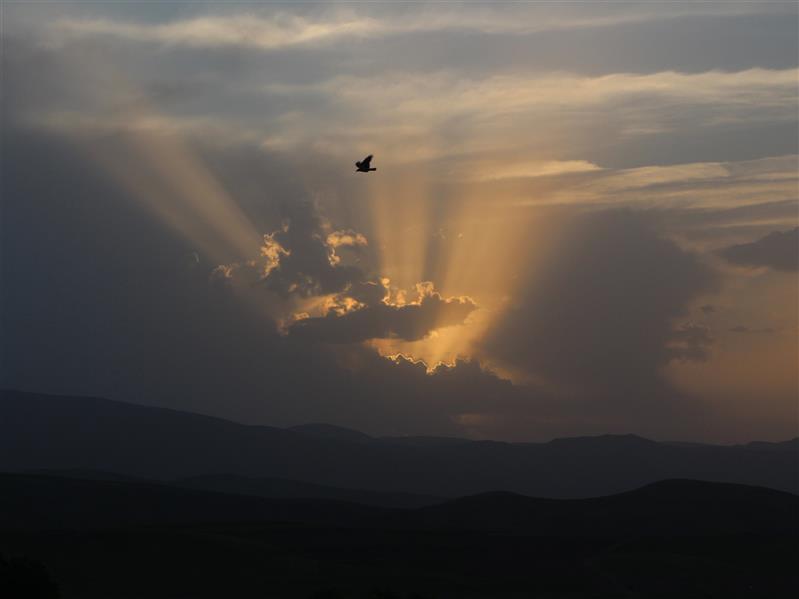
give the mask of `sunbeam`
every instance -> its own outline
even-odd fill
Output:
[[[174,127],[147,96],[146,92],[102,60],[100,56],[92,56],[90,65],[95,76],[123,99],[95,125],[99,133],[85,144],[91,157],[135,200],[140,203],[202,251],[213,261],[220,263],[236,260],[245,260],[257,255],[263,240],[247,216],[187,141],[185,133]],[[105,123],[113,123],[110,137],[104,129]]]

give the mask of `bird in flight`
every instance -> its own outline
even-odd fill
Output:
[[[355,163],[357,172],[363,172],[376,171],[377,169],[370,166],[373,155],[369,154],[371,155],[366,156],[363,160]]]

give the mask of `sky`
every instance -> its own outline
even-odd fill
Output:
[[[1,387],[65,394],[93,395],[278,426],[321,421],[382,435],[443,435],[523,441],[612,433],[633,433],[656,439],[729,443],[790,438],[799,435],[799,227],[799,9],[794,2],[235,3],[169,2],[6,2],[2,3],[2,356]],[[373,173],[356,173],[353,162],[374,153]]]

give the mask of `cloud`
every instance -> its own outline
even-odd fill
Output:
[[[755,68],[736,72],[709,71],[700,73],[665,71],[654,73],[618,73],[599,76],[582,76],[570,74],[545,72],[532,76],[526,73],[505,73],[481,78],[460,76],[453,72],[393,74],[367,78],[343,76],[307,85],[265,85],[262,91],[282,94],[316,90],[371,107],[381,113],[390,112],[408,116],[426,117],[445,116],[449,118],[465,113],[508,114],[535,113],[545,108],[583,107],[605,103],[617,104],[626,98],[639,99],[643,97],[656,101],[672,103],[677,99],[684,103],[715,104],[717,109],[723,108],[740,112],[756,104],[762,110],[779,109],[786,120],[791,117],[790,109],[795,95],[796,68],[778,70]],[[641,105],[624,106],[631,117],[640,115]],[[653,114],[650,103],[646,111],[650,124]],[[438,100],[434,103],[428,101],[432,97]]]
[[[755,335],[729,335],[714,347],[711,330],[686,320],[685,306],[698,305],[715,277],[687,247],[713,250],[796,226],[796,18],[718,18],[681,21],[678,41],[670,14],[759,12],[764,6],[704,4],[696,8],[629,5],[593,8],[546,7],[531,19],[525,8],[364,8],[365,14],[300,6],[293,15],[182,12],[177,19],[132,20],[134,13],[100,5],[87,20],[71,8],[57,9],[69,19],[39,18],[37,28],[54,27],[57,48],[42,46],[10,21],[5,45],[6,123],[26,125],[25,136],[9,137],[4,158],[4,251],[3,272],[4,384],[107,395],[272,424],[325,420],[377,432],[493,435],[526,439],[609,431],[660,432],[667,437],[726,435],[734,414],[722,401],[712,429],[686,417],[696,404],[664,413],[678,393],[660,375],[664,363],[704,372],[729,341],[743,348],[731,369],[754,363],[748,416],[783,414],[759,393],[767,381]],[[234,229],[217,258],[195,239],[126,204],[125,189],[99,183],[103,170],[80,159],[87,145],[118,160],[129,179],[146,188],[149,159],[164,165],[165,181],[176,171],[152,152],[123,152],[119,138],[182,139],[253,224],[246,252],[225,249],[245,237]],[[471,353],[486,329],[480,357],[429,373],[424,365],[402,357],[386,361],[361,341],[376,333]],[[756,302],[725,289],[713,328],[763,320],[761,310],[775,306],[776,291]],[[185,194],[189,223],[207,206],[207,184],[184,193],[143,194],[161,211]],[[380,148],[381,179],[352,177],[351,164],[365,144]],[[537,204],[587,204],[593,212],[564,224]],[[511,385],[485,369],[500,364],[532,374],[530,386]],[[284,198],[306,197],[316,193],[333,224],[295,204],[279,207]],[[414,281],[435,280],[410,303],[399,299],[395,281],[412,290]],[[657,207],[645,213],[599,213],[610,203]],[[531,213],[538,221],[521,244],[512,230]],[[188,251],[200,251],[197,266],[174,273]],[[760,324],[795,332],[795,324],[770,317]],[[579,402],[564,396],[573,384],[586,391]],[[44,129],[61,135],[36,144]],[[143,100],[158,111],[131,111]],[[437,229],[453,233],[420,243]],[[537,237],[557,235],[550,246]],[[276,296],[280,309],[264,308]]]
[[[537,33],[600,28],[678,18],[712,15],[749,15],[764,11],[747,6],[682,5],[665,11],[656,6],[592,7],[577,12],[560,7],[554,11],[553,7],[517,6],[513,10],[487,9],[477,6],[462,7],[457,10],[439,6],[409,11],[391,10],[364,6],[357,11],[339,9],[315,14],[311,13],[252,11],[223,14],[204,14],[157,24],[106,18],[64,17],[53,22],[47,35],[51,43],[62,43],[70,40],[103,36],[144,43],[155,43],[193,47],[248,47],[260,50],[273,50],[301,46],[328,44],[347,39],[361,40],[406,34],[453,32],[474,32],[489,35],[528,35]]]
[[[712,283],[698,258],[655,234],[663,213],[593,213],[565,222],[547,217],[544,228],[558,238],[552,246],[535,246],[539,266],[529,264],[529,250],[510,258],[522,289],[508,300],[515,308],[497,324],[497,336],[483,353],[491,362],[459,361],[429,373],[425,365],[399,356],[389,361],[359,343],[310,343],[299,334],[280,335],[263,306],[262,270],[242,265],[230,275],[235,279],[248,270],[258,282],[247,296],[220,292],[207,284],[211,271],[208,254],[201,251],[197,268],[183,269],[183,258],[196,248],[130,201],[65,139],[9,129],[4,164],[4,250],[11,259],[2,261],[3,348],[2,385],[53,392],[97,395],[211,414],[255,424],[287,425],[322,420],[380,434],[450,434],[524,440],[628,431],[666,438],[751,438],[749,426],[736,426],[722,401],[711,432],[694,416],[697,403],[673,405],[674,390],[656,386],[655,365],[670,359],[669,341],[680,336],[680,305]],[[337,229],[306,207],[264,202],[264,186],[256,185],[251,200],[260,209],[259,230],[276,232],[281,248],[303,254],[302,245],[315,246],[313,264],[329,264],[328,235]],[[500,357],[557,381],[559,387],[598,379],[590,362],[609,367],[609,377],[579,400],[552,391],[550,386],[514,385],[486,369]],[[279,189],[286,169],[276,168],[262,155],[247,161],[245,153],[223,160],[213,150],[203,154],[223,182],[259,181],[266,169],[271,190]],[[399,305],[394,289],[364,267],[365,275],[332,298],[349,298],[366,306]],[[468,301],[446,307],[448,298],[423,285],[425,308],[416,309],[419,324],[390,326],[419,335],[427,327],[418,314],[436,308],[453,322],[470,317]],[[757,418],[766,413],[780,422],[766,433],[780,436],[792,420],[772,405],[755,400],[746,415]],[[477,245],[471,255],[494,252],[493,244]],[[266,220],[264,206],[275,212],[273,220]],[[130,161],[131,174],[138,175],[136,161]],[[42,177],[42,164],[48,164],[48,177]],[[238,202],[247,193],[231,193]],[[342,305],[342,315],[356,314]],[[398,318],[393,311],[379,317]]]
[[[452,60],[431,71],[423,62],[394,70],[387,69],[378,57],[367,60],[361,54],[373,54],[376,48],[355,46],[341,51],[313,71],[313,76],[294,77],[295,62],[308,74],[307,55],[297,49],[287,53],[277,70],[269,59],[266,67],[260,68],[261,60],[234,60],[235,67],[197,74],[183,56],[168,60],[147,45],[137,49],[126,46],[124,74],[141,84],[140,92],[173,109],[163,115],[134,118],[113,108],[131,100],[120,97],[119,85],[103,80],[104,69],[88,68],[78,47],[56,52],[39,49],[30,66],[21,63],[19,44],[10,46],[6,80],[11,90],[10,107],[18,106],[29,122],[58,128],[108,132],[119,129],[195,132],[210,139],[243,140],[281,151],[316,149],[332,156],[352,152],[366,138],[392,140],[382,157],[396,163],[487,152],[503,162],[483,165],[488,169],[455,168],[464,176],[491,179],[534,175],[554,169],[572,171],[612,166],[606,155],[620,153],[620,147],[650,139],[653,132],[697,136],[703,143],[682,140],[680,146],[705,147],[709,136],[728,135],[730,127],[762,128],[774,123],[795,123],[797,68],[682,69],[663,67],[654,72],[644,69],[585,75],[569,69],[508,67],[476,72]],[[212,17],[247,40],[260,19],[229,16]],[[719,155],[696,159],[675,146],[666,162],[712,163]],[[163,81],[187,90],[181,102],[162,102]],[[32,67],[48,75],[32,83],[20,84]],[[640,151],[625,154],[626,162],[641,167]],[[783,153],[769,130],[770,147],[764,155]],[[315,17],[294,16],[285,20],[288,28]],[[144,32],[154,32],[171,24],[139,24]],[[72,60],[72,71],[59,74],[57,67]],[[735,152],[752,154],[752,144]],[[440,143],[455,135],[457,144]],[[124,60],[109,50],[109,60]],[[42,85],[46,93],[31,99]],[[197,61],[211,60],[204,52]],[[199,84],[201,93],[191,92]]]
[[[605,168],[599,172],[561,177],[543,186],[537,186],[534,193],[527,193],[527,198],[519,201],[519,205],[534,206],[543,204],[626,205],[656,211],[660,229],[676,235],[698,249],[713,249],[779,228],[795,226],[799,217],[796,210],[795,190],[799,180],[796,167],[797,155],[734,162],[704,163],[625,169]],[[520,185],[519,194],[525,193]]]
[[[525,178],[589,172],[601,170],[598,165],[582,160],[548,161],[535,161],[510,160],[495,164],[483,164],[471,165],[467,164],[462,167],[462,175],[464,179],[473,179],[479,181],[493,181],[502,179]],[[456,175],[461,174],[455,170]]]
[[[374,339],[398,339],[414,341],[424,338],[436,329],[461,324],[478,306],[468,297],[445,298],[435,290],[432,282],[417,283],[415,290],[415,299],[408,301],[408,292],[396,289],[392,299],[388,279],[376,277],[370,278],[358,267],[344,263],[335,250],[343,248],[360,249],[369,246],[365,235],[353,230],[331,230],[331,226],[309,201],[283,205],[283,224],[281,228],[264,236],[259,257],[245,262],[219,265],[210,274],[211,283],[233,284],[238,281],[273,292],[285,299],[300,298],[299,302],[289,303],[288,308],[299,305],[300,309],[278,317],[284,332],[296,339],[337,344],[352,344]],[[309,314],[308,309],[322,313],[318,316]]]
[[[436,329],[461,324],[478,306],[469,298],[444,298],[429,285],[417,285],[419,297],[416,301],[401,305],[394,305],[382,302],[375,302],[363,307],[359,307],[340,315],[331,310],[326,316],[299,320],[289,328],[289,334],[297,338],[330,343],[354,343],[377,338],[385,339],[394,338],[410,341],[422,339]]]
[[[57,51],[21,49],[26,40],[7,45],[6,78],[9,112],[31,125],[67,132],[109,135],[121,131],[193,136],[205,143],[249,144],[288,156],[338,164],[361,151],[366,140],[379,147],[387,166],[382,176],[432,160],[431,176],[454,183],[479,181],[481,185],[527,184],[519,179],[562,179],[571,174],[573,184],[512,194],[522,201],[594,201],[597,197],[636,200],[645,189],[683,202],[697,192],[719,201],[718,186],[739,188],[742,196],[753,197],[754,178],[732,172],[725,161],[795,152],[796,68],[765,68],[758,63],[732,68],[659,65],[656,71],[646,68],[587,73],[556,67],[509,65],[481,71],[452,59],[433,68],[423,60],[392,69],[376,43],[358,43],[315,57],[296,46],[276,56],[244,53],[174,50],[174,46],[115,44],[105,38],[95,41],[93,56],[107,57],[108,69],[96,69],[97,57],[89,67],[81,43]],[[249,28],[266,21],[281,30],[315,29],[316,22],[341,24],[360,19],[397,23],[393,16],[333,15],[302,12],[284,20],[274,15],[205,15],[172,22],[139,23],[144,32],[183,23],[214,24],[249,41]],[[162,109],[159,114],[134,115],[118,108],[133,102],[106,72],[123,72],[139,95],[151,98]],[[759,179],[761,192],[789,194],[795,182]],[[529,23],[508,11],[487,11],[511,23]],[[181,91],[164,98],[164,83]],[[197,71],[195,63],[220,66]],[[30,71],[42,74],[31,80]]]
[[[796,208],[796,200],[788,198],[788,190],[798,182],[795,166],[797,157],[793,156],[785,160],[753,161],[761,164],[768,162],[787,162],[784,167],[737,175],[728,180],[717,180],[706,186],[686,186],[697,200],[688,207],[673,206],[669,211],[663,211],[661,217],[668,228],[688,232],[693,236],[723,236],[725,232],[734,236],[744,227],[759,227],[784,228],[794,224],[799,217]],[[729,170],[740,170],[746,163],[726,163]],[[755,194],[766,197],[760,200],[750,197]],[[771,181],[777,186],[769,186]]]
[[[356,248],[366,246],[368,245],[368,241],[364,235],[350,229],[348,230],[334,231],[329,234],[326,239],[327,245],[334,248],[345,247]]]
[[[96,395],[216,415],[246,422],[284,426],[318,419],[384,434],[464,434],[455,417],[465,411],[475,411],[486,396],[507,403],[520,391],[474,363],[461,362],[430,375],[423,364],[382,358],[371,348],[358,345],[326,346],[276,332],[276,322],[263,310],[263,283],[247,287],[251,294],[221,293],[207,281],[214,269],[203,252],[185,269],[185,257],[196,250],[137,204],[125,200],[111,181],[89,166],[82,154],[58,138],[36,136],[10,129],[6,132],[10,150],[4,155],[3,247],[10,259],[2,261],[2,321],[0,385],[48,392]],[[455,321],[458,301],[444,298],[425,285],[423,307],[406,312],[399,320],[410,334],[427,326],[415,323],[419,314],[435,324]],[[307,207],[297,206],[282,210],[297,226],[296,238],[281,232],[280,241],[297,253],[317,238],[326,239],[324,221]],[[346,293],[366,305],[381,304],[388,291],[381,281],[354,282]],[[260,270],[243,264],[231,269],[217,267],[215,277],[240,279],[248,269],[260,281]],[[256,173],[264,167],[262,157],[251,166]],[[42,164],[48,164],[48,177],[41,177]]]
[[[354,283],[361,282],[365,276],[358,267],[342,264],[336,252],[337,244],[327,242],[331,235],[334,241],[341,241],[336,233],[325,234],[330,225],[320,217],[313,205],[307,202],[283,204],[283,228],[265,236],[260,254],[268,260],[268,269],[263,272],[264,287],[283,296],[294,294],[306,297],[327,295],[341,292]]]
[[[553,72],[498,71],[486,77],[444,69],[432,73],[413,71],[370,74],[366,76],[338,75],[328,79],[292,84],[271,82],[259,87],[264,98],[280,103],[292,98],[314,99],[328,108],[323,119],[308,111],[277,125],[282,152],[310,148],[329,156],[337,157],[343,148],[358,148],[363,139],[390,140],[380,159],[394,166],[434,162],[437,178],[490,183],[548,175],[594,176],[598,187],[578,185],[560,195],[576,201],[622,189],[630,194],[668,183],[710,183],[715,180],[736,179],[719,160],[737,160],[796,152],[795,138],[788,135],[795,124],[797,70],[752,68],[741,71],[626,73],[590,76]],[[729,140],[731,134],[750,141],[744,146],[716,143],[712,140]],[[338,116],[332,123],[327,112],[333,112]],[[662,144],[651,143],[655,132]],[[607,170],[629,167],[639,170]]]
[[[294,14],[278,14],[270,19],[260,18],[250,13],[224,16],[204,16],[154,25],[134,22],[126,22],[107,19],[85,19],[65,18],[56,22],[52,28],[51,36],[65,40],[96,36],[110,36],[133,41],[183,45],[194,47],[237,46],[248,46],[266,50],[298,45],[319,43],[342,37],[365,37],[374,35],[384,28],[380,22],[369,18],[356,18],[321,21],[313,21]]]
[[[775,231],[764,237],[752,242],[734,245],[721,250],[721,255],[731,263],[751,267],[768,267],[778,271],[795,272],[799,269],[799,227],[786,231]]]
[[[484,348],[489,357],[567,388],[590,389],[594,395],[610,394],[626,401],[634,401],[665,388],[659,370],[673,359],[699,359],[710,342],[709,331],[700,325],[684,325],[675,329],[672,322],[685,313],[690,302],[714,286],[715,276],[697,257],[658,235],[651,215],[622,210],[591,213],[577,217],[555,229],[558,239],[550,245],[545,264],[538,272],[529,273],[527,283],[512,300],[512,305],[485,339]]]

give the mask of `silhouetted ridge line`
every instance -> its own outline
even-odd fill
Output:
[[[411,530],[440,529],[469,531],[479,530],[540,536],[597,536],[608,537],[632,535],[760,534],[793,535],[798,533],[799,496],[757,487],[696,481],[662,481],[637,490],[604,497],[562,500],[529,497],[507,492],[490,492],[411,509],[383,508],[327,499],[274,499],[190,489],[155,483],[91,480],[18,474],[0,474],[0,530],[84,529],[175,524],[263,522],[287,522]]]
[[[171,484],[180,487],[270,498],[300,498],[331,499],[368,505],[403,508],[417,507],[442,502],[444,498],[426,495],[396,492],[378,492],[359,489],[350,489],[326,486],[294,480],[269,478],[255,478],[230,475],[205,475],[174,480]]]
[[[799,497],[790,493],[752,486],[689,480],[665,480],[619,494],[583,499],[557,499],[535,498],[507,492],[493,492],[460,498],[394,516],[406,525],[463,530],[489,530],[541,536],[693,535],[746,534],[796,535],[799,531]]]
[[[338,426],[322,423],[310,423],[289,427],[289,430],[319,437],[338,440],[353,441],[357,442],[362,441],[367,441],[373,439],[371,436],[356,430]]]
[[[501,489],[536,497],[575,498],[614,494],[665,479],[694,479],[754,485],[794,492],[799,492],[799,453],[794,442],[725,446],[661,443],[631,435],[608,435],[555,440],[545,443],[512,443],[428,437],[372,438],[359,432],[328,425],[305,425],[296,430],[242,424],[206,416],[94,398],[64,397],[5,391],[0,394],[0,469],[10,471],[43,469],[100,471],[127,476],[162,480],[223,474],[252,478],[295,480],[333,488],[442,497],[456,497]]]

